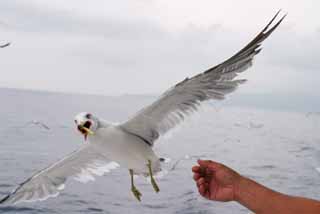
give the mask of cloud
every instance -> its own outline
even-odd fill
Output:
[[[31,1],[15,1],[3,0],[0,7],[1,19],[8,26],[13,30],[20,32],[43,33],[57,33],[80,34],[91,36],[97,35],[109,38],[118,38],[116,39],[127,38],[128,33],[136,39],[150,35],[154,36],[156,35],[160,37],[162,32],[158,26],[148,20],[127,17],[127,19],[123,19],[123,17],[112,17],[108,16],[104,17],[91,17],[81,15],[72,10],[68,10],[52,8],[41,7]]]
[[[12,47],[0,52],[2,71],[0,86],[105,94],[140,93],[159,93],[187,76],[192,76],[226,59],[236,52],[252,39],[266,23],[258,23],[253,20],[255,30],[244,28],[240,31],[218,22],[206,26],[190,23],[179,28],[173,29],[166,26],[161,18],[157,18],[156,1],[133,6],[127,1],[106,6],[108,13],[104,16],[97,5],[94,6],[95,10],[85,13],[70,7],[78,1],[68,2],[66,7],[56,1],[50,2],[47,7],[43,2],[34,0],[30,1],[2,0],[0,4],[0,19],[5,25],[0,28],[2,34],[12,42]],[[287,19],[265,43],[263,52],[257,57],[254,67],[243,76],[251,80],[240,92],[245,93],[277,93],[281,92],[292,93],[298,91],[308,93],[319,93],[306,87],[317,84],[315,78],[319,78],[319,63],[315,63],[320,57],[319,31],[307,32],[299,32]],[[85,1],[80,1],[76,8],[85,7]]]

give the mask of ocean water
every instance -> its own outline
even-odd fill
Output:
[[[248,214],[248,210],[234,202],[228,203],[213,202],[203,199],[198,193],[192,178],[191,168],[198,158],[220,161],[241,173],[269,187],[285,193],[320,199],[320,114],[316,112],[289,112],[250,107],[224,106],[209,103],[191,119],[162,139],[154,146],[159,157],[170,157],[172,162],[163,167],[170,169],[174,163],[180,160],[174,169],[158,181],[161,191],[156,195],[149,182],[142,178],[137,179],[136,184],[143,194],[141,204],[131,196],[128,170],[120,168],[85,185],[71,179],[67,183],[66,188],[58,197],[35,203],[23,203],[9,207],[0,207],[0,213],[91,213],[166,213],[187,214],[196,213],[207,214],[222,213],[229,214],[233,213]],[[87,111],[107,120],[118,122],[124,121],[143,106],[155,99],[151,96],[128,96],[110,97],[66,94],[0,89],[1,106],[0,111],[0,197],[4,196],[35,172],[43,168],[79,147],[83,140],[75,129],[73,119],[78,112]],[[50,130],[28,123],[33,120],[41,121],[49,126]]]

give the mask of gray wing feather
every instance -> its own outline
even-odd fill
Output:
[[[81,182],[86,182],[94,179],[95,174],[100,176],[119,166],[115,162],[111,162],[98,152],[96,152],[92,145],[88,144],[52,165],[42,170],[18,186],[13,192],[9,194],[0,201],[0,204],[14,204],[20,202],[30,202],[40,200],[45,200],[48,198],[57,196],[60,191],[64,189],[64,185],[67,179],[71,177]]]
[[[0,48],[4,48],[10,45],[12,43],[7,43],[3,45],[0,45]]]
[[[157,101],[138,112],[135,116],[120,126],[129,132],[140,136],[152,144],[156,140],[163,134],[184,120],[185,117],[197,110],[201,102],[212,99],[216,99],[219,100],[224,99],[225,95],[235,91],[239,85],[245,82],[244,78],[236,80],[234,78],[240,73],[248,69],[252,64],[253,59],[261,50],[261,44],[279,25],[285,17],[286,15],[281,18],[274,26],[270,28],[271,25],[278,15],[280,11],[279,10],[276,14],[263,30],[249,43],[242,49],[229,59],[191,78],[187,78],[183,81],[177,84],[162,95]]]

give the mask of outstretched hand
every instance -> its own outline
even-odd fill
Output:
[[[193,178],[196,182],[198,189],[199,193],[204,197],[210,200],[222,201],[224,202],[228,201],[232,201],[236,199],[239,183],[242,177],[236,172],[222,164],[208,160],[198,160],[199,165],[191,167],[194,174]]]

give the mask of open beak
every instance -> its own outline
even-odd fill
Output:
[[[92,135],[95,133],[89,129],[91,124],[87,122],[88,123],[78,125],[78,127],[77,127],[80,132],[84,135],[85,140],[87,140],[87,138],[88,134]],[[89,127],[86,127],[87,126]]]
[[[78,126],[79,130],[80,130],[86,133],[83,134],[88,134],[92,135],[95,133],[86,127],[82,125],[80,125]]]
[[[88,135],[94,135],[94,132],[90,130],[90,128],[92,124],[90,121],[86,121],[85,123],[79,124],[77,128],[78,128],[78,129],[83,135],[85,140],[87,140]],[[75,122],[77,123],[76,120]]]

